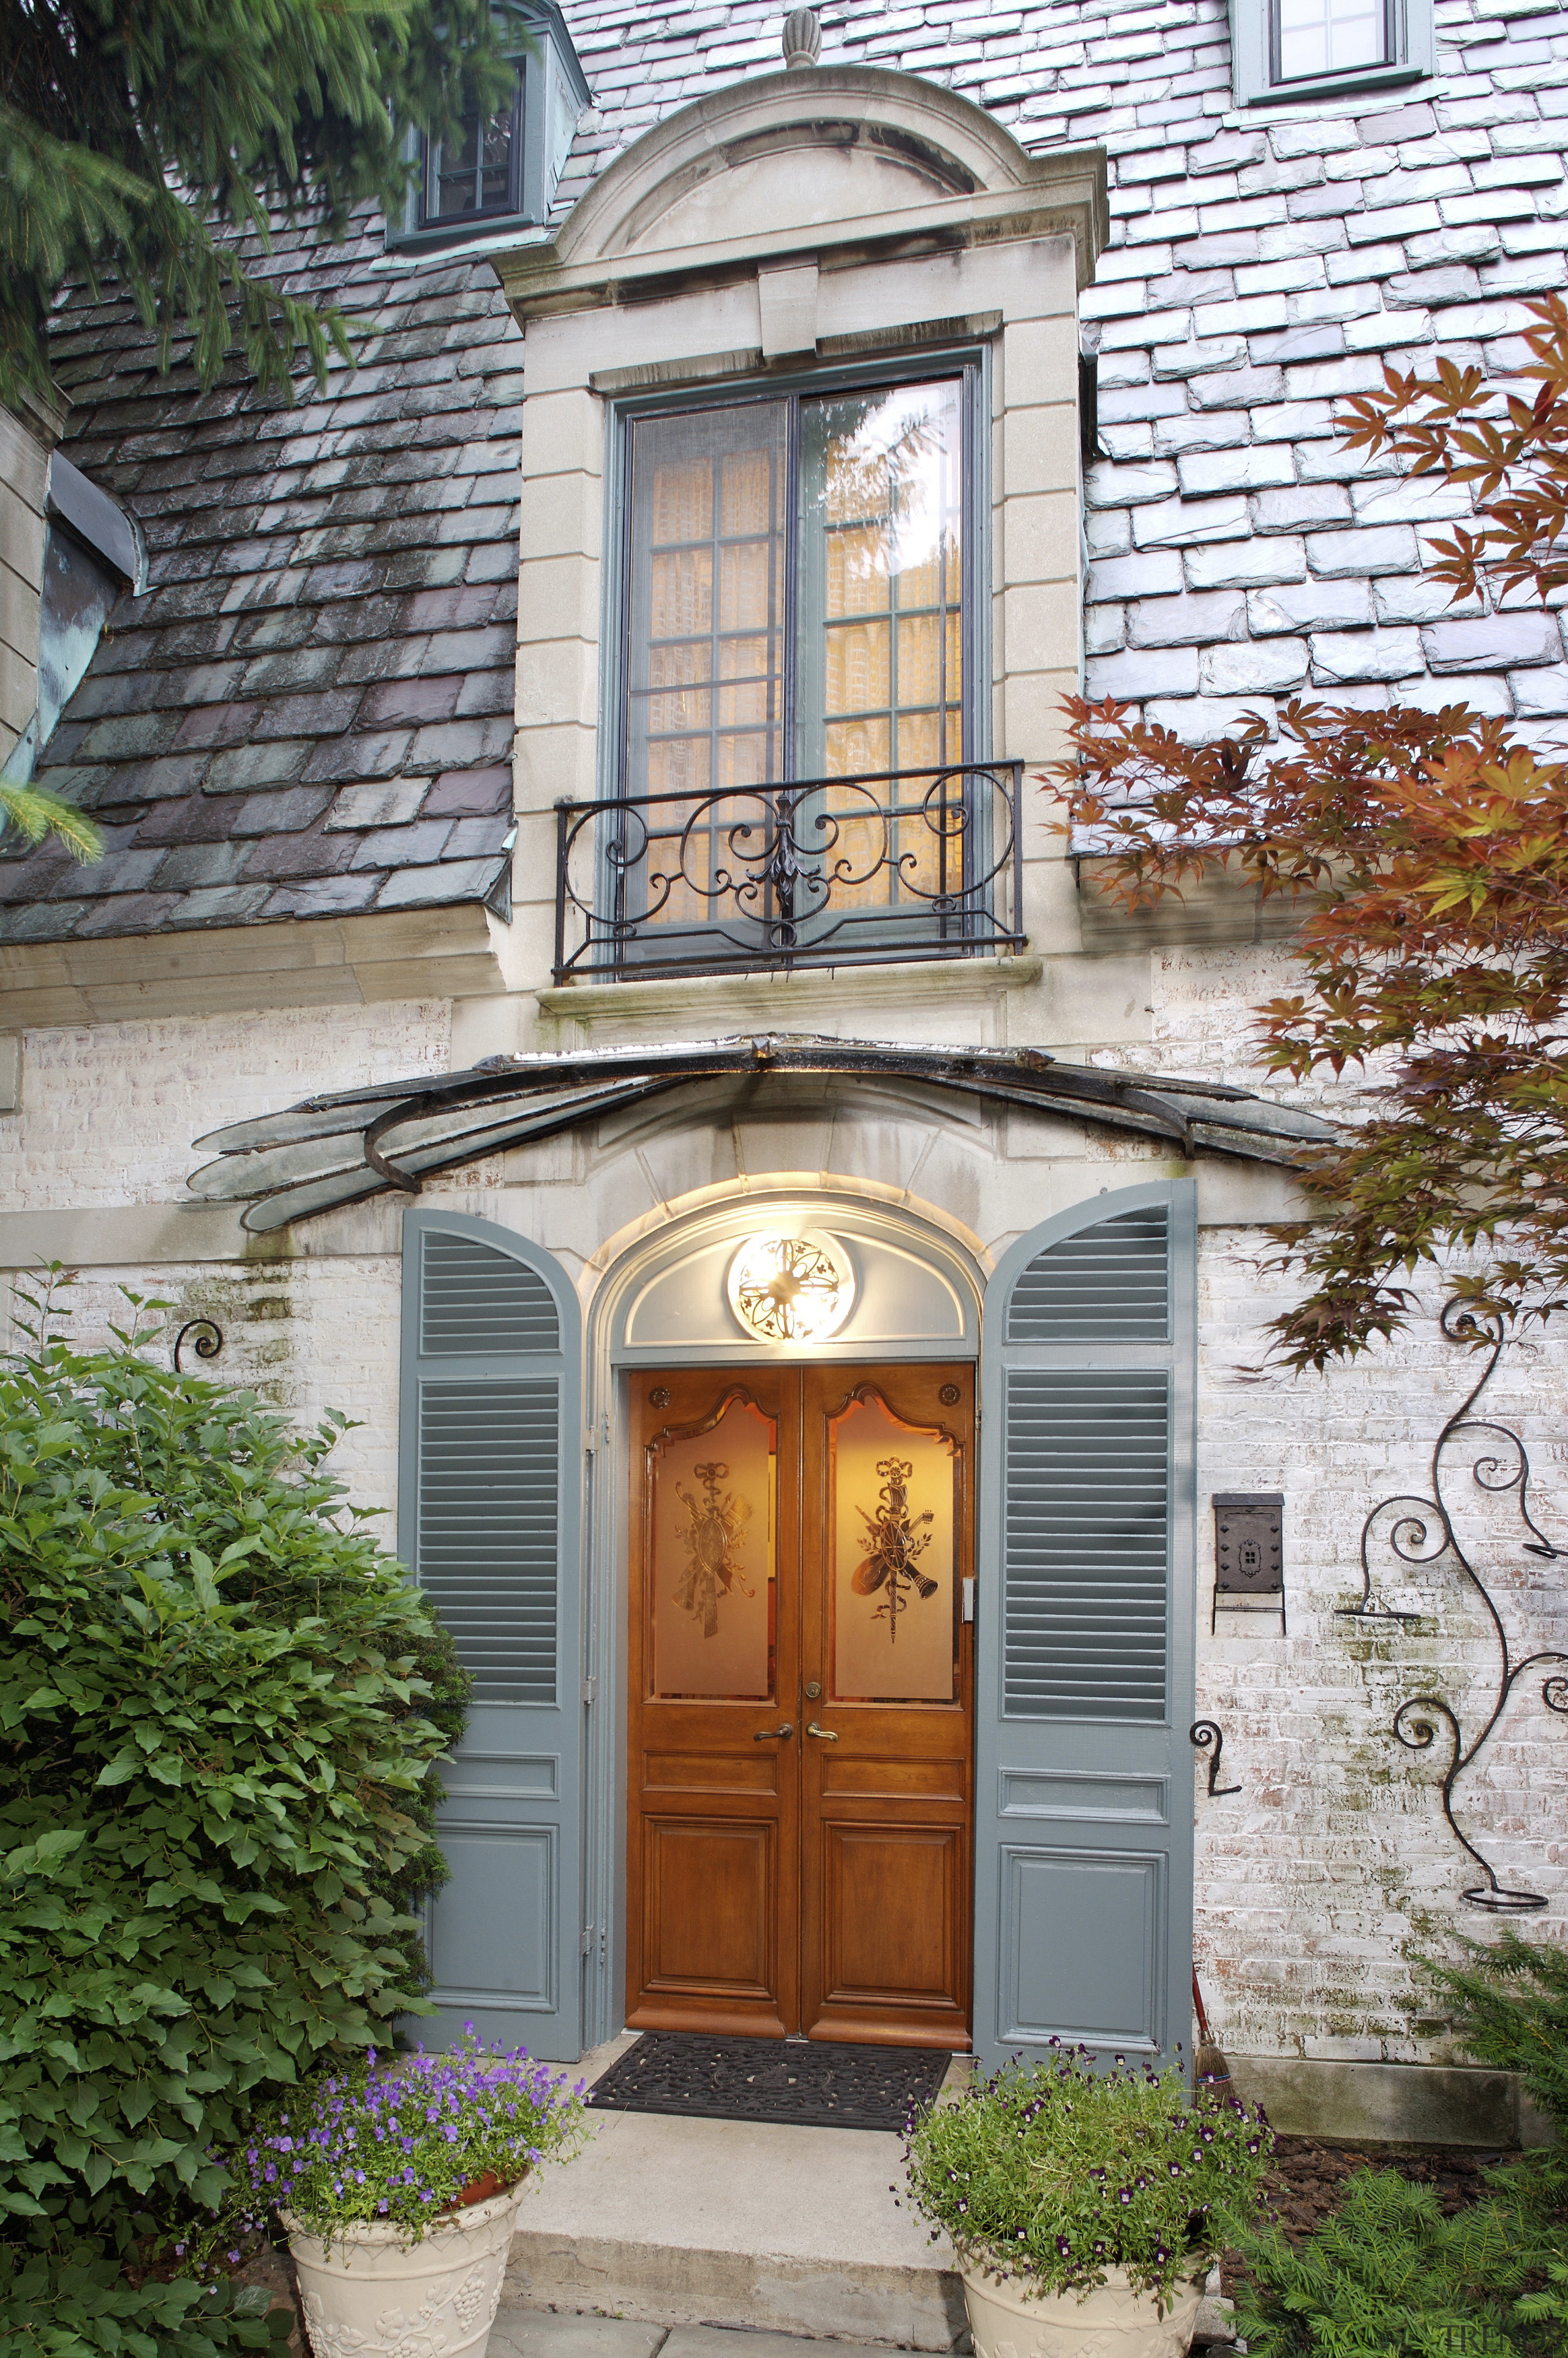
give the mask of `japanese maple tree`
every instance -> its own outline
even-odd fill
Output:
[[[1278,742],[1259,719],[1225,741],[1192,749],[1125,706],[1069,699],[1071,753],[1050,769],[1067,806],[1062,824],[1108,855],[1103,887],[1130,905],[1146,905],[1218,869],[1238,871],[1265,892],[1298,896],[1300,988],[1260,1008],[1255,1036],[1265,1067],[1291,1079],[1357,1069],[1368,1084],[1353,1113],[1300,1161],[1311,1219],[1276,1228],[1277,1265],[1299,1275],[1301,1298],[1271,1324],[1275,1355],[1298,1369],[1349,1357],[1407,1323],[1417,1270],[1461,1249],[1457,1290],[1482,1314],[1541,1319],[1568,1301],[1568,763],[1538,755],[1507,722],[1465,708],[1362,710],[1294,700],[1281,709]],[[1568,583],[1568,303],[1554,296],[1535,303],[1519,389],[1501,392],[1477,371],[1441,362],[1431,377],[1386,370],[1384,391],[1350,401],[1340,430],[1349,443],[1473,490],[1476,523],[1433,545],[1431,572],[1462,596],[1509,605],[1555,598]]]

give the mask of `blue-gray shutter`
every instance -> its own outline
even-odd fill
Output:
[[[438,1831],[452,1876],[430,1905],[427,1937],[438,2017],[408,2026],[427,2046],[444,2044],[470,2020],[483,2036],[553,2059],[574,2060],[580,2051],[581,1932],[579,1801],[583,1704],[580,1665],[580,1314],[573,1286],[549,1253],[493,1224],[464,1215],[418,1209],[406,1215],[399,1529],[402,1556],[438,1606],[475,1682],[467,1732],[454,1759],[445,1766]]]
[[[1193,1605],[1195,1186],[1184,1180],[1110,1192],[1041,1225],[1008,1251],[988,1286],[984,1317],[977,1698],[976,2047],[987,2061],[1039,2051],[1052,2037],[1130,2059],[1186,2045],[1191,1968]]]

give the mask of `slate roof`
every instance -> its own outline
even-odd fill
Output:
[[[258,399],[237,365],[206,395],[185,365],[160,378],[148,341],[125,299],[73,300],[57,335],[58,371],[73,401],[65,447],[73,461],[137,518],[149,553],[146,593],[123,596],[35,777],[94,814],[107,840],[103,862],[79,869],[52,846],[0,861],[0,940],[86,938],[476,902],[504,905],[511,814],[522,341],[487,263],[376,273],[382,225],[372,217],[344,248],[319,250],[301,233],[280,234],[270,266],[294,291],[341,303],[360,324],[352,369],[336,365],[322,394],[304,376],[294,406]]]
[[[1363,706],[1465,699],[1558,751],[1568,730],[1568,654],[1558,617],[1454,607],[1422,573],[1422,533],[1464,512],[1467,495],[1346,452],[1333,430],[1344,397],[1379,385],[1384,359],[1425,368],[1437,347],[1502,377],[1520,363],[1524,298],[1568,286],[1568,0],[1437,0],[1438,75],[1408,90],[1347,95],[1337,103],[1233,113],[1225,0],[829,0],[823,9],[824,59],[905,68],[974,98],[1031,149],[1098,141],[1109,152],[1112,233],[1082,317],[1099,351],[1099,460],[1087,480],[1088,692],[1147,699],[1147,713],[1197,742],[1303,691]],[[372,324],[356,369],[289,411],[256,404],[235,379],[203,401],[186,377],[159,382],[127,306],[73,308],[64,340],[80,405],[70,454],[141,517],[153,557],[149,596],[126,601],[49,750],[52,777],[109,821],[110,858],[96,871],[70,872],[54,851],[0,865],[0,938],[103,934],[477,898],[503,889],[515,543],[510,509],[520,347],[485,262],[394,276],[367,271],[381,233],[340,257],[278,254],[296,284],[341,292]],[[780,0],[566,0],[565,16],[594,95],[557,200],[559,211],[649,124],[720,84],[780,67]]]

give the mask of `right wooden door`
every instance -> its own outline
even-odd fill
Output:
[[[965,1581],[972,1575],[974,1370],[967,1365],[820,1366],[805,1370],[802,1628],[801,1994],[803,2028],[813,2038],[964,2048],[969,2043],[972,1862],[972,1624],[964,1618]]]

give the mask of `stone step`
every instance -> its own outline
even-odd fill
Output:
[[[596,2313],[662,2326],[719,2327],[873,2343],[940,2353],[957,2348],[967,2333],[961,2288],[946,2238],[934,2244],[919,2218],[894,2199],[903,2189],[903,2137],[891,2133],[612,2112],[589,2114],[589,2147],[567,2166],[546,2171],[522,2206],[509,2265],[506,2299],[523,2309]],[[590,2075],[626,2043],[586,2060]]]

